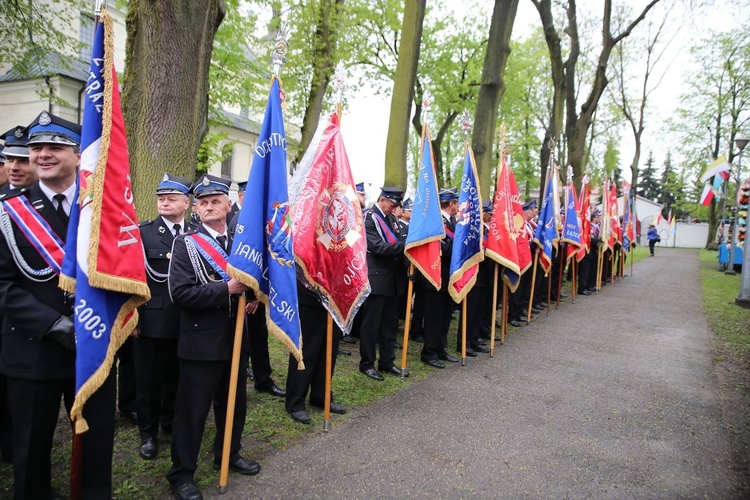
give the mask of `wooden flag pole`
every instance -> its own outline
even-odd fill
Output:
[[[597,262],[597,266],[596,287],[598,293],[601,289],[601,280],[603,269],[603,253],[601,243],[598,248]]]
[[[219,487],[222,494],[226,492],[227,488],[232,432],[236,402],[236,395],[238,383],[238,376],[245,315],[245,310],[247,298],[244,293],[239,296],[231,365],[228,396],[226,414],[224,438],[221,462]]]
[[[331,386],[332,374],[332,365],[333,323],[333,319],[330,313],[327,316],[326,346],[325,386],[324,409],[324,432],[328,432],[330,423]]]
[[[562,277],[564,273],[565,262],[564,259],[565,254],[565,250],[566,244],[559,245],[560,257],[560,272],[558,278],[557,296],[556,305],[556,309],[559,309],[562,284],[563,280]]]
[[[613,285],[615,281],[616,269],[616,263],[615,258],[614,247],[611,252],[610,260],[611,260],[610,266],[611,270],[610,275],[611,282]]]
[[[407,297],[407,301],[404,326],[404,334],[402,348],[401,371],[401,382],[405,381],[406,366],[408,349],[409,333],[411,322],[412,298],[415,268],[413,263],[411,263],[409,268],[407,292],[406,297]]]
[[[630,276],[633,277],[633,270],[634,250],[634,243],[631,242],[630,251],[631,256],[630,257],[631,264],[630,265]]]
[[[467,301],[465,297],[462,301],[461,326],[462,334],[461,332],[462,342],[462,347],[461,352],[462,358],[461,365],[466,367],[466,348],[467,334],[466,330],[467,326]]]
[[[501,335],[501,340],[500,342],[502,346],[505,341],[505,336],[507,331],[508,317],[508,296],[509,286],[505,283],[503,283],[503,310],[502,314]]]
[[[532,280],[530,292],[530,296],[528,305],[527,310],[527,323],[531,323],[531,316],[533,300],[535,287],[535,283],[537,271],[538,259],[539,259],[538,254],[540,252],[536,252],[534,256],[533,268],[532,275]]]
[[[490,338],[490,358],[494,357],[494,353],[495,331],[496,325],[497,295],[498,273],[498,266],[497,262],[494,262],[494,269],[492,301]],[[502,328],[502,322],[501,324],[501,330]]]

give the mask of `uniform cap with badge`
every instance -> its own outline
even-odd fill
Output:
[[[410,211],[412,210],[413,202],[411,199],[412,198],[407,198],[407,199],[403,201],[403,210],[406,211]]]
[[[223,195],[229,195],[229,189],[231,184],[231,180],[207,174],[203,174],[192,186],[190,192],[195,196],[196,200],[206,196],[225,194]]]
[[[28,138],[27,145],[30,146],[36,144],[56,144],[74,146],[79,146],[81,141],[81,125],[72,122],[50,113],[46,111],[42,111],[38,117],[28,126]]]
[[[157,195],[168,194],[182,194],[186,196],[190,193],[192,183],[188,180],[168,173],[165,173],[160,183],[157,187],[156,192]]]
[[[242,181],[244,182],[237,182],[238,188],[238,192],[245,192],[247,187],[247,181]]]
[[[360,194],[366,194],[365,187],[365,183],[363,182],[356,184],[355,188],[357,193]]]
[[[486,200],[482,202],[482,211],[485,213],[492,214],[494,211],[494,207],[492,201],[488,200]]]
[[[456,188],[446,188],[439,191],[439,198],[440,202],[446,202],[454,200],[458,200],[459,198],[458,192]]]
[[[380,198],[381,196],[393,202],[398,206],[402,206],[402,201],[404,193],[404,190],[402,189],[390,186],[381,187]]]
[[[29,154],[27,145],[28,137],[25,127],[19,125],[9,130],[2,135],[2,139],[5,141],[5,145],[2,151],[3,156],[7,156],[28,158]]]
[[[523,204],[522,208],[524,211],[529,210],[531,210],[537,207],[537,201],[535,200],[531,200]]]

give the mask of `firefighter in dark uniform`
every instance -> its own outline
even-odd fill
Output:
[[[323,408],[325,399],[326,345],[326,335],[328,311],[323,307],[316,293],[307,290],[303,284],[298,282],[297,286],[298,292],[299,316],[300,320],[302,337],[304,370],[299,370],[297,360],[290,353],[286,389],[286,410],[293,420],[304,424],[308,424],[312,421],[306,409],[305,401],[309,392],[310,405],[319,408]],[[332,340],[331,377],[335,369],[338,348],[342,334],[340,328],[334,323]],[[333,401],[331,394],[330,412],[344,415],[347,411],[345,407]]]
[[[175,237],[191,228],[185,221],[185,214],[190,204],[188,195],[192,182],[166,173],[156,190],[158,218],[140,223],[140,227],[151,299],[139,308],[139,321],[133,345],[136,381],[136,409],[141,442],[138,454],[145,459],[154,459],[158,453],[158,434],[160,423],[164,433],[171,434],[173,426],[174,403],[176,394],[179,371],[177,356],[177,341],[179,333],[179,309],[170,301],[167,277],[172,245]]]
[[[23,234],[14,220],[10,229],[4,223],[0,240],[0,313],[3,317],[3,348],[0,357],[0,371],[7,376],[13,430],[14,498],[53,498],[51,479],[51,452],[62,399],[69,413],[74,398],[76,343],[72,317],[73,299],[60,289],[53,265],[43,259],[38,248]],[[12,191],[3,198],[3,205],[27,199],[26,216],[43,219],[51,230],[37,236],[52,245],[56,236],[64,242],[71,207],[74,202],[76,173],[80,160],[80,126],[43,111],[29,127],[30,162],[37,167],[39,181],[30,188]],[[82,413],[90,428],[82,436],[81,498],[110,498],[112,494],[111,475],[116,387],[113,370],[101,387],[87,402]],[[2,212],[3,222],[10,222],[8,212]]]
[[[205,174],[192,186],[201,221],[197,229],[176,237],[173,246],[168,275],[170,297],[180,310],[180,329],[177,354],[181,368],[175,405],[174,428],[171,453],[172,466],[167,475],[175,498],[195,500],[203,497],[195,484],[194,477],[207,416],[213,402],[216,432],[213,444],[214,469],[219,470],[222,453],[234,333],[237,311],[237,296],[249,289],[239,281],[226,275],[226,264],[209,257],[218,254],[225,258],[231,247],[231,236],[227,230],[226,217],[230,210],[229,189],[230,180]],[[246,416],[246,389],[244,384],[237,384],[229,469],[242,474],[253,475],[260,471],[260,464],[240,456],[241,438]],[[242,343],[239,372],[245,373],[247,366],[247,338]]]
[[[441,241],[441,287],[438,291],[429,283],[424,284],[425,307],[435,314],[425,313],[424,318],[424,344],[421,353],[421,361],[435,368],[442,368],[446,366],[440,361],[458,362],[457,358],[447,353],[447,336],[455,304],[448,291],[448,287],[453,239],[451,235],[455,230],[455,216],[458,212],[458,194],[456,188],[450,188],[439,191],[439,198],[441,209],[441,214],[446,231],[446,235]]]
[[[27,145],[28,136],[25,126],[16,126],[2,135],[5,144],[0,153],[4,162],[0,167],[2,175],[0,179],[0,195],[14,189],[29,187],[37,181],[36,169],[29,164],[29,153]],[[7,385],[5,376],[0,373],[0,459],[12,463],[12,429],[10,413],[7,398]],[[0,329],[2,324],[2,317],[0,317]],[[0,335],[0,351],[2,335]]]
[[[395,356],[394,347],[398,325],[397,299],[406,291],[406,274],[404,266],[404,252],[405,240],[401,234],[397,219],[391,212],[401,204],[404,190],[393,187],[382,187],[378,200],[367,214],[364,220],[367,243],[367,265],[371,292],[362,306],[360,334],[360,372],[372,379],[380,381],[385,380],[380,372],[401,376],[401,370],[394,365]],[[378,369],[375,368],[376,354],[376,344],[379,351]]]

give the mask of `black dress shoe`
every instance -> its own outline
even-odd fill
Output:
[[[578,292],[578,295],[581,295],[588,296],[592,294],[592,292],[588,290],[585,290]]]
[[[142,443],[139,449],[139,453],[142,458],[147,460],[154,459],[158,454],[158,446],[156,440],[151,437],[147,437],[149,438],[142,439]]]
[[[517,321],[523,323],[527,323],[529,322],[527,318],[527,316],[522,316],[515,321]]]
[[[308,413],[304,410],[297,411],[290,412],[291,418],[295,421],[304,424],[310,424],[311,418]]]
[[[466,351],[466,356],[469,357],[477,357],[477,353],[471,348],[467,348]],[[460,356],[461,354],[461,349],[459,348],[457,348],[457,352]]]
[[[562,294],[559,294],[560,301],[561,300],[568,298],[568,295],[566,294],[560,293]]]
[[[344,349],[340,347],[339,347],[338,351],[338,355],[351,356],[351,354],[352,354],[350,350]]]
[[[252,379],[254,378],[254,374],[252,369],[250,368],[248,368],[246,374],[246,375],[248,379]]]
[[[348,410],[344,406],[335,402],[330,402],[330,412],[336,414],[346,414]],[[322,404],[318,405],[318,404],[311,403],[311,405],[324,411],[324,405]]]
[[[472,346],[472,350],[477,353],[489,353],[490,351],[490,349],[482,345]]]
[[[401,369],[400,369],[394,365],[393,364],[390,368],[384,369],[381,368],[379,371],[382,373],[384,373],[397,376],[401,376]],[[404,378],[409,377],[409,373],[410,372],[406,371],[404,373]]]
[[[419,334],[418,334],[411,338],[412,341],[419,343],[424,343],[425,340],[423,335]]]
[[[425,361],[425,363],[434,368],[442,369],[446,367],[445,366],[444,364],[437,360],[428,360],[430,361]]]
[[[514,327],[519,328],[523,326],[522,323],[519,322],[515,320],[511,320],[507,323]]]
[[[438,355],[439,359],[443,361],[447,361],[451,363],[457,363],[459,360],[455,357],[447,353],[442,353],[444,354]]]
[[[203,496],[197,486],[192,482],[187,482],[177,485],[172,485],[171,490],[175,498],[179,500],[202,500]]]
[[[402,345],[400,343],[396,341],[395,343],[394,341],[394,349],[402,349]]]
[[[546,302],[540,302],[539,305],[541,308],[546,309],[548,305],[548,303]]]
[[[286,397],[286,391],[281,389],[273,382],[269,387],[261,388],[256,388],[256,391],[270,394],[277,397]]]
[[[483,338],[485,337],[481,338],[477,341],[477,345],[487,345],[488,343],[489,338]]]
[[[236,457],[234,460],[230,459],[229,465],[229,469],[243,475],[254,475],[261,471],[261,465],[250,459],[246,459],[240,456]],[[214,470],[220,470],[222,461],[214,459]]]
[[[372,379],[378,381],[384,381],[384,377],[374,368],[372,367],[365,370],[360,370],[363,374]]]
[[[356,339],[350,335],[346,335],[340,340],[343,342],[351,344],[356,344]]]

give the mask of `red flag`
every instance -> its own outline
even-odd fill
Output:
[[[579,263],[590,249],[591,238],[590,199],[590,188],[588,176],[586,175],[583,180],[582,191],[578,201],[577,209],[581,226],[581,248],[577,251],[576,258]]]
[[[610,244],[610,248],[614,248],[614,244],[622,241],[622,227],[619,220],[619,212],[617,200],[617,190],[616,185],[613,181],[610,185],[609,194],[609,209],[610,211],[609,216],[611,221]]]
[[[364,233],[363,219],[338,121],[338,116],[334,113],[328,122],[319,128],[290,183],[290,200],[294,250],[298,279],[321,297],[321,301],[341,329],[348,333],[357,310],[370,292],[366,260],[366,241]]]
[[[513,292],[517,289],[521,276],[531,263],[531,257],[529,243],[524,230],[524,221],[522,206],[514,176],[508,167],[505,155],[502,156],[497,175],[497,185],[493,202],[493,211],[490,222],[490,228],[486,245],[486,256],[496,261],[504,267],[503,279]]]

